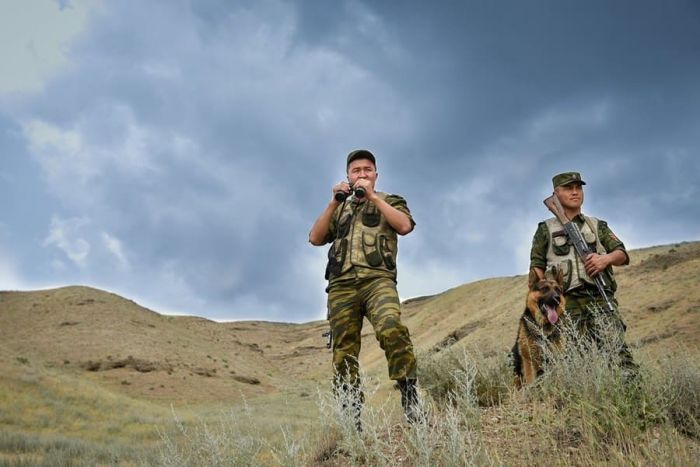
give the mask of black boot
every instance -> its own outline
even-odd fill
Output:
[[[406,379],[397,381],[401,394],[401,402],[404,413],[409,423],[415,423],[420,417],[421,410],[419,404],[416,383],[416,379]]]
[[[363,402],[362,403],[363,396],[354,400],[351,404],[351,413],[355,423],[356,430],[360,433],[362,432],[361,414]]]
[[[342,413],[352,419],[358,432],[362,432],[361,415],[364,399],[364,394],[360,388],[344,382],[341,382],[335,386],[334,391],[337,400],[341,403]]]

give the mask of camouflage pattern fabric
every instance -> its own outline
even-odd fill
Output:
[[[400,303],[394,280],[386,277],[376,277],[363,279],[349,279],[345,281],[335,281],[328,289],[329,319],[334,338],[333,345],[333,362],[336,378],[340,377],[355,387],[359,384],[359,368],[358,361],[361,345],[361,334],[364,316],[368,318],[374,329],[376,337],[387,358],[389,376],[393,381],[416,377],[416,361],[408,329],[400,322]]]
[[[553,186],[554,190],[556,187],[576,183],[583,185],[586,185],[586,182],[582,180],[579,172],[566,172],[555,175],[552,179]]]
[[[537,267],[542,269],[546,269],[547,263],[546,259],[549,243],[549,232],[545,222],[540,222],[533,238],[531,254],[530,268]],[[626,249],[622,241],[614,234],[605,221],[599,219],[598,224],[598,237],[605,250],[609,253],[615,250],[623,250],[627,256]],[[583,226],[584,220],[581,216],[577,216],[573,220],[580,228]],[[629,258],[628,256],[625,264],[629,264]]]
[[[624,335],[626,328],[619,311],[618,303],[612,290],[607,291],[615,312],[607,311],[607,306],[597,289],[584,286],[564,294],[567,300],[565,318],[572,319],[581,335],[600,343],[603,336],[598,328],[592,308],[600,309],[611,321],[612,326],[616,331],[621,342],[619,351],[620,363],[625,368],[636,369],[637,367],[627,346],[624,341]],[[547,252],[549,245],[549,232],[545,222],[540,222],[532,241],[530,269],[537,267],[546,271],[547,263]],[[608,253],[617,250],[622,250],[627,257],[625,264],[629,264],[629,257],[622,241],[614,234],[605,221],[599,219],[597,235],[602,245]],[[581,227],[585,221],[580,214],[572,220]]]
[[[372,202],[359,200],[352,196],[348,202],[337,207],[330,222],[326,243],[333,243],[329,256],[329,263],[326,277],[331,284],[338,280],[345,280],[352,277],[384,276],[396,279],[397,275],[396,266],[398,251],[398,238],[396,232]],[[378,196],[391,206],[407,216],[413,227],[415,224],[405,200],[402,196],[377,192]],[[335,260],[337,269],[331,268],[331,257]]]
[[[395,194],[386,194],[385,201],[390,205],[409,217],[410,222],[415,226],[416,224],[409,209],[406,201],[402,196]],[[329,227],[329,231],[325,240],[325,243],[332,243],[336,235],[338,227],[338,221],[340,217],[340,212],[343,206],[341,205],[336,208]],[[366,207],[366,201],[359,200],[353,196],[354,197],[349,198],[348,205],[350,210],[365,209]],[[377,192],[378,194],[383,192]]]
[[[614,297],[610,300],[614,308],[612,312],[608,309],[604,299],[598,294],[597,290],[585,290],[578,293],[566,294],[566,312],[564,316],[573,322],[580,335],[602,345],[605,338],[613,338],[619,346],[618,355],[622,368],[637,369],[630,351],[624,340],[624,335],[626,327],[619,311],[618,301]],[[600,327],[600,318],[605,319],[610,325],[609,331],[603,331]],[[596,313],[600,314],[597,318]]]

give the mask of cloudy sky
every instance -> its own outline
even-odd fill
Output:
[[[696,0],[496,1],[152,0],[0,0],[0,290],[25,290],[75,284],[90,285],[118,293],[163,313],[192,314],[218,320],[251,319],[299,322],[325,318],[325,249],[308,245],[308,230],[330,198],[331,186],[344,177],[344,157],[351,149],[368,148],[378,156],[379,189],[404,195],[418,224],[414,232],[400,240],[399,291],[403,298],[436,293],[477,279],[527,273],[530,242],[538,221],[549,216],[541,201],[551,192],[551,176],[559,171],[580,170],[587,183],[585,212],[606,219],[630,249],[700,238],[700,5]]]

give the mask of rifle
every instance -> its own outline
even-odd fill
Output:
[[[573,246],[577,254],[584,262],[589,255],[593,253],[584,239],[577,224],[568,219],[562,206],[556,195],[553,194],[543,201],[546,206],[554,215],[564,227],[564,230],[570,242]],[[605,291],[605,282],[601,274],[598,274],[592,278],[600,294],[604,299],[610,312],[615,311]]]
[[[328,331],[323,333],[322,337],[326,338],[326,346],[327,350],[332,348],[333,336],[332,326]],[[330,326],[330,307],[327,311],[327,319]]]
[[[333,335],[332,330],[328,330],[328,331],[322,334],[322,337],[326,338],[326,348],[330,349],[332,347],[332,343]]]

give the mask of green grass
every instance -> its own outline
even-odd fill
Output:
[[[0,383],[0,465],[108,465],[114,463],[136,464],[150,460],[151,456],[149,448],[158,442],[157,428],[168,414],[166,409],[110,392],[86,379],[72,377],[49,369],[27,365],[20,374],[5,375]]]
[[[0,453],[4,454],[0,459],[0,465],[15,466],[64,466],[83,465],[87,466],[98,465],[118,465],[128,463],[149,463],[149,458],[145,451],[135,450],[132,445],[124,443],[103,444],[59,435],[38,435],[5,431],[0,431]]]

